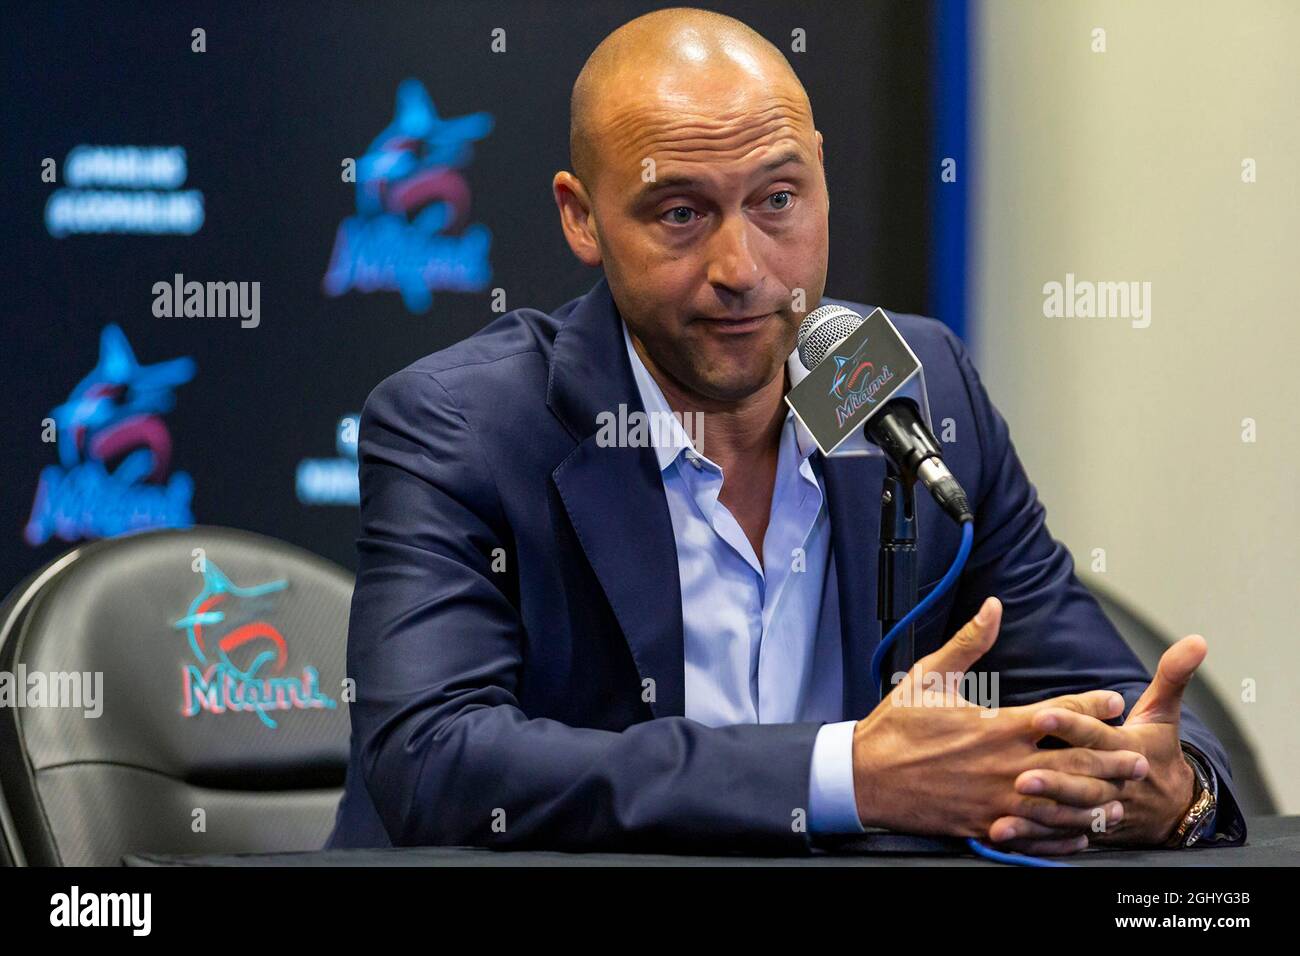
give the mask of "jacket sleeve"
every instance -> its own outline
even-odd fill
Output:
[[[394,845],[450,844],[595,850],[806,852],[810,763],[818,723],[711,727],[678,716],[649,720],[619,732],[573,726],[524,714],[517,699],[525,637],[521,617],[508,596],[507,576],[491,569],[498,548],[511,552],[511,531],[478,438],[447,390],[432,373],[408,369],[387,378],[367,398],[360,424],[361,527],[348,642],[348,666],[357,688],[351,711],[362,777]]]
[[[1045,511],[1016,453],[1006,422],[993,405],[961,341],[945,328],[944,333],[962,374],[974,414],[975,438],[980,443],[980,476],[973,500],[976,516],[973,550],[958,586],[950,621],[967,621],[987,596],[997,596],[1004,605],[1003,623],[995,647],[979,666],[999,674],[1001,703],[1011,707],[1059,695],[1101,688],[1114,689],[1125,698],[1124,720],[1152,678],[1075,574],[1071,553],[1047,529]],[[1228,759],[1220,742],[1190,709],[1183,705],[1179,736],[1209,758],[1218,776],[1219,797],[1213,842],[1234,845],[1245,841],[1246,823],[1233,794]]]

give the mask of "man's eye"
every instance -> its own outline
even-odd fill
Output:
[[[675,224],[682,225],[688,224],[693,221],[694,211],[691,207],[683,206],[679,206],[667,211],[664,216],[674,217],[675,214],[685,212],[686,218],[677,217],[669,220]]]
[[[778,197],[785,197],[786,201],[775,208],[779,211],[789,207],[793,197],[791,192],[782,190],[772,194],[768,197],[769,201]]]

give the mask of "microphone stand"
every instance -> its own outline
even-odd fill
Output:
[[[917,547],[917,518],[914,493],[915,475],[903,476],[888,459],[888,472],[882,487],[879,561],[878,568],[878,617],[881,621],[882,637],[917,603],[918,552]],[[822,835],[814,839],[839,848],[868,853],[956,854],[967,852],[966,843],[959,838],[910,834],[869,828],[865,834],[835,838]],[[910,625],[896,641],[881,667],[881,700],[891,687],[890,676],[893,671],[907,671],[914,663],[914,625]]]
[[[918,553],[917,548],[917,520],[914,491],[915,476],[902,476],[891,462],[882,488],[878,578],[878,617],[881,623],[881,639],[917,602]],[[901,633],[883,662],[879,692],[882,701],[892,686],[890,679],[893,672],[906,672],[915,663],[914,623]]]

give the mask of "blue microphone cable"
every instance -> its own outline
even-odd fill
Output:
[[[881,683],[881,671],[885,657],[899,636],[910,625],[930,609],[955,582],[962,571],[972,549],[974,532],[972,520],[964,520],[961,525],[962,538],[957,554],[947,572],[934,589],[896,623],[883,638],[873,654],[871,662],[871,675],[874,686],[879,687]],[[966,838],[967,846],[978,856],[998,863],[1035,867],[1070,867],[1067,863],[1021,854],[998,851],[981,843],[973,838]]]

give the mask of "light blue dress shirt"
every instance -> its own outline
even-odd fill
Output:
[[[761,563],[738,521],[719,499],[724,478],[722,469],[697,447],[636,352],[625,322],[622,335],[649,424],[676,540],[682,601],[685,677],[685,716],[709,726],[825,721],[816,737],[811,761],[808,823],[810,832],[863,832],[855,803],[852,764],[853,720],[842,720],[842,657],[837,615],[831,626],[820,626],[823,606],[838,607],[824,490],[812,457],[817,445],[789,411],[781,433],[775,485]]]

